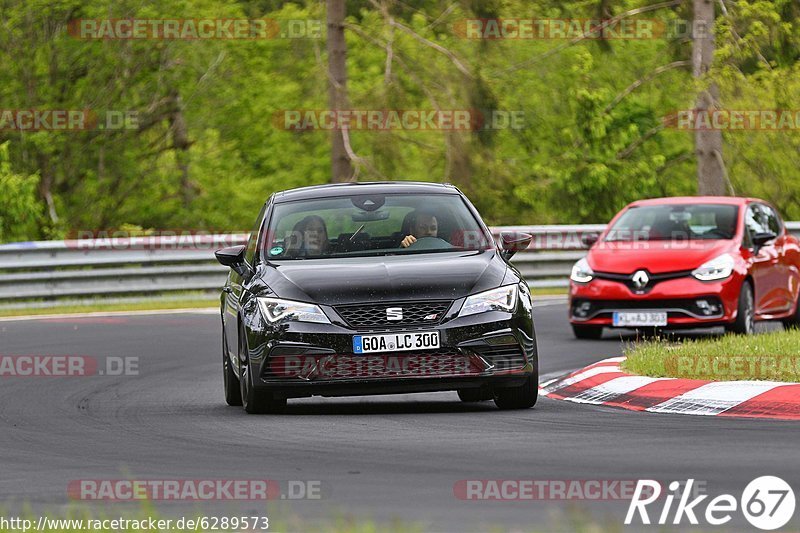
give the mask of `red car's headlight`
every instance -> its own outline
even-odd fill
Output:
[[[577,283],[588,283],[593,279],[594,273],[587,261],[586,258],[582,258],[573,266],[570,278],[573,281]]]
[[[693,271],[692,274],[696,279],[703,281],[713,281],[725,279],[732,275],[735,264],[734,258],[730,255],[726,253],[711,260],[705,263],[701,266]]]

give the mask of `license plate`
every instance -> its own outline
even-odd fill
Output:
[[[667,312],[613,312],[613,325],[618,327],[635,326],[667,326]]]
[[[401,332],[389,334],[371,335],[357,335],[353,337],[353,352],[356,354],[395,352],[431,349],[439,348],[440,344],[439,332],[415,332],[411,333]]]

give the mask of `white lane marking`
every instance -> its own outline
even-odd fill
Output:
[[[548,392],[553,392],[597,375],[606,373],[621,372],[617,366],[597,366],[577,374],[569,378],[559,381],[553,386],[548,389]]]
[[[539,386],[540,390],[545,388],[554,382],[558,380],[557,376],[556,378],[548,379],[544,381],[540,382]]]
[[[745,381],[733,381],[731,382],[714,382],[706,384],[646,409],[650,412],[703,415],[717,415],[774,388],[783,384],[775,382]]]
[[[550,372],[540,376],[540,389],[550,385],[559,379],[581,370],[580,368],[574,369]],[[613,357],[596,362],[582,368],[586,368],[603,363],[615,363],[624,361],[626,358],[624,355],[619,357]]]
[[[565,399],[579,403],[601,404],[633,391],[656,381],[660,381],[660,378],[656,378],[640,376],[625,376],[614,379],[582,392],[575,396]]]
[[[567,303],[567,299],[566,298],[562,299],[542,301],[535,301],[531,304],[534,308],[551,306],[563,304]]]
[[[219,314],[219,308],[186,308],[183,309],[149,310],[133,311],[117,311],[61,314],[36,315],[5,317],[0,317],[0,322],[31,320],[58,319],[81,318],[103,317],[124,316],[144,316],[155,315],[178,314]]]

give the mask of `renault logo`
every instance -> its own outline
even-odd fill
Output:
[[[640,290],[645,288],[649,284],[650,279],[646,271],[640,270],[633,274],[632,279],[633,284],[635,288]]]
[[[403,321],[403,309],[399,307],[394,308],[386,308],[386,317],[388,321]]]

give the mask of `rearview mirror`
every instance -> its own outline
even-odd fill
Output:
[[[215,257],[219,263],[232,269],[241,276],[245,276],[249,270],[244,259],[244,256],[246,247],[242,245],[222,249],[215,252]]]
[[[511,258],[516,252],[526,250],[529,246],[533,239],[533,236],[527,233],[517,232],[501,232],[500,236],[502,244],[502,257],[507,260]]]
[[[390,212],[383,210],[384,211],[379,210],[377,211],[365,211],[354,213],[351,217],[354,222],[367,222],[380,221],[387,220],[390,216]]]

